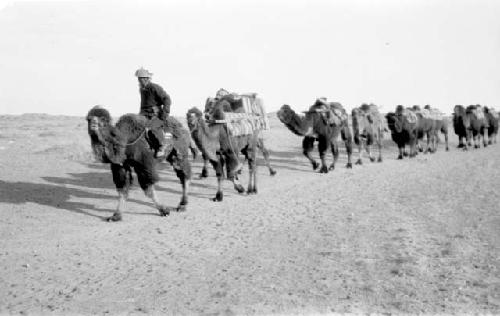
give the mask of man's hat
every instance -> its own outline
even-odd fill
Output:
[[[136,77],[141,78],[151,78],[153,74],[151,73],[147,70],[142,67],[140,69],[136,70],[135,75]]]
[[[229,95],[229,92],[226,90],[222,88],[220,89],[216,92],[216,98],[221,98],[227,95]]]

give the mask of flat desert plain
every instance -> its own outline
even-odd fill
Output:
[[[271,130],[265,132],[266,145],[272,153],[271,162],[279,174],[270,177],[259,153],[258,195],[239,195],[226,180],[224,201],[217,203],[210,200],[215,194],[217,182],[212,169],[208,179],[193,179],[187,212],[160,217],[153,205],[135,184],[122,222],[110,223],[103,220],[112,214],[117,204],[117,196],[108,166],[93,161],[84,117],[33,115],[0,116],[0,314],[109,315],[128,314],[232,315],[371,313],[415,314],[500,314],[500,144],[465,152],[456,148],[457,138],[450,127],[450,151],[445,153],[442,141],[437,154],[418,155],[415,159],[396,160],[397,150],[387,134],[381,163],[366,162],[347,170],[344,147],[336,170],[327,174],[315,173],[301,152],[301,138],[293,134],[271,114]],[[157,186],[160,199],[171,207],[177,206],[181,188],[170,165],[163,162],[160,167],[161,180]],[[194,174],[200,174],[201,163],[199,158],[193,164]],[[246,183],[246,168],[241,180]]]

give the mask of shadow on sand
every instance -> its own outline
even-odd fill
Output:
[[[106,216],[98,216],[86,210],[93,210],[110,213],[114,212],[114,209],[96,209],[95,205],[79,202],[74,202],[70,201],[73,197],[81,198],[104,199],[116,199],[116,197],[103,194],[97,194],[73,188],[70,188],[58,185],[40,183],[20,182],[8,182],[0,180],[0,203],[20,204],[29,203],[44,205],[77,213],[99,218],[104,220]]]

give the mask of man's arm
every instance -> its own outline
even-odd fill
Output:
[[[160,118],[164,119],[165,118],[169,115],[170,111],[171,99],[170,97],[161,86],[157,85],[156,86],[156,96],[158,104],[161,105],[160,114]]]

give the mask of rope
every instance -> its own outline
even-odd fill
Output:
[[[138,142],[146,132],[147,131],[146,127],[142,132],[133,142],[129,143],[128,143],[124,146],[131,146]]]

